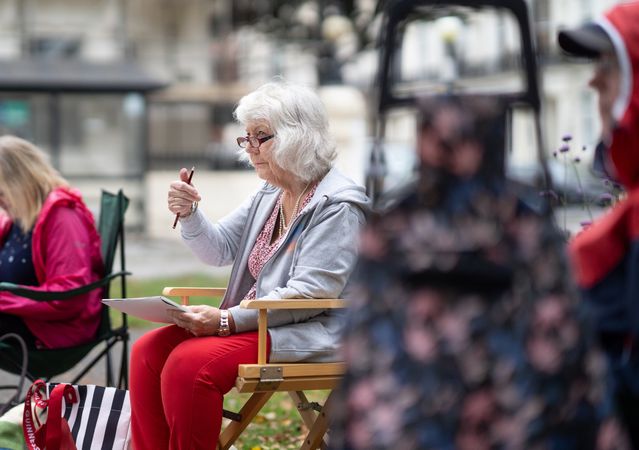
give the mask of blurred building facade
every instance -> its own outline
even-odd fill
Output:
[[[372,91],[377,61],[375,42],[380,22],[375,16],[376,0],[317,0],[313,1],[251,0],[0,0],[0,130],[29,138],[51,153],[55,165],[90,198],[98,199],[100,187],[111,189],[123,187],[135,202],[128,223],[155,237],[176,237],[165,203],[166,189],[180,167],[196,166],[195,181],[209,198],[201,205],[214,219],[233,209],[259,182],[248,168],[236,162],[235,138],[245,132],[232,121],[232,111],[239,97],[276,76],[316,87],[328,108],[339,149],[338,166],[356,179],[363,182],[374,105]],[[584,64],[569,61],[560,56],[555,41],[557,30],[596,16],[614,1],[610,0],[530,0],[543,72],[547,147],[552,148],[566,132],[585,145],[594,145],[598,127],[594,96],[586,87],[590,68]],[[503,29],[497,25],[484,27],[477,37],[474,59],[484,62],[491,57],[491,43],[500,46]],[[416,55],[406,70],[420,70],[424,37],[417,29],[406,50]],[[392,139],[408,135],[406,121],[398,120],[387,132]],[[516,158],[522,166],[532,161],[523,144]]]

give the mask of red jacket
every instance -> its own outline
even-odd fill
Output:
[[[607,331],[639,333],[639,32],[639,0],[615,5],[598,22],[612,40],[620,63],[621,75],[621,92],[613,108],[613,115],[617,124],[613,132],[611,142],[605,156],[616,177],[626,188],[628,196],[604,216],[577,236],[570,245],[570,254],[577,282],[587,298],[593,301],[599,312],[600,328]]]
[[[32,289],[46,291],[59,291],[72,289],[99,280],[104,273],[100,247],[100,238],[96,228],[93,216],[84,203],[79,192],[69,188],[59,188],[49,193],[35,224],[32,237],[32,259],[39,285]],[[36,337],[38,346],[44,348],[56,348],[72,346],[90,341],[96,334],[100,320],[101,302],[101,290],[97,289],[72,299],[51,301],[36,301],[4,291],[0,291],[0,312],[12,314],[22,318],[30,330]],[[0,246],[5,242],[11,223],[7,216],[0,214]]]

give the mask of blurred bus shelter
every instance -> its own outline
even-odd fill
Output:
[[[142,220],[141,206],[147,150],[147,94],[164,86],[163,82],[146,74],[138,65],[129,61],[92,62],[75,59],[24,58],[0,61],[0,133],[17,135],[33,142],[48,152],[55,167],[87,196],[87,201],[92,207],[97,205],[101,189],[124,189],[134,202],[130,218],[134,223]]]
[[[355,2],[340,1],[130,0],[0,0],[0,132],[17,134],[35,142],[51,155],[54,165],[87,196],[98,198],[100,187],[123,187],[132,200],[127,217],[128,228],[136,227],[151,237],[178,238],[170,226],[172,220],[165,207],[165,188],[180,167],[197,166],[196,182],[209,193],[223,189],[227,195],[201,206],[213,217],[219,217],[243,199],[253,187],[250,167],[237,161],[235,138],[244,132],[232,119],[233,106],[245,94],[275,76],[325,89],[333,108],[342,164],[360,177],[366,136],[364,95],[358,89],[338,83],[333,52],[324,50],[328,40],[343,39],[348,52],[341,54],[342,61],[354,56],[358,42],[349,17],[355,10]]]

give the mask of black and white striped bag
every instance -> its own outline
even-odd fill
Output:
[[[126,450],[130,448],[131,437],[130,430],[130,403],[128,391],[114,388],[91,385],[69,385],[76,394],[63,396],[60,413],[67,423],[70,432],[78,450]],[[51,394],[57,383],[46,383],[47,398],[51,398]],[[42,381],[38,379],[31,388],[36,392],[44,386]],[[35,401],[36,406],[46,407],[46,399],[44,403]],[[25,433],[28,447],[29,436]],[[50,403],[48,414],[51,413]],[[47,423],[52,421],[47,418]]]

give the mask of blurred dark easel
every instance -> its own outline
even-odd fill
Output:
[[[392,108],[414,105],[418,102],[418,95],[397,96],[393,92],[392,87],[396,56],[397,44],[401,39],[401,28],[404,23],[438,8],[460,6],[478,10],[488,7],[498,10],[510,12],[517,22],[521,47],[521,59],[525,84],[523,91],[516,93],[494,92],[482,95],[496,99],[509,107],[526,107],[533,113],[537,147],[537,156],[540,168],[538,184],[547,190],[551,189],[551,180],[545,158],[541,120],[541,105],[537,59],[535,54],[528,7],[524,0],[383,0],[378,3],[378,11],[383,13],[384,20],[378,43],[380,50],[379,65],[375,87],[375,101],[377,108],[373,109],[374,141],[370,154],[366,180],[367,193],[373,201],[374,206],[379,206],[380,197],[384,190],[384,178],[386,174],[386,163],[383,143],[386,130],[387,115]],[[463,93],[452,94],[463,98]]]

